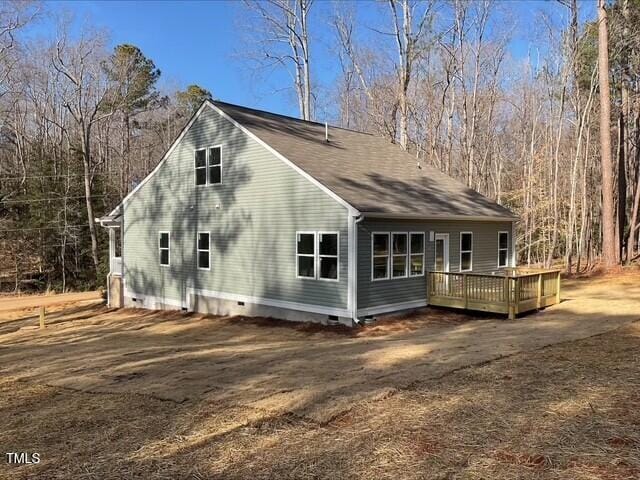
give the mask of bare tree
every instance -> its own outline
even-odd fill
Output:
[[[281,67],[290,73],[297,96],[300,115],[303,120],[311,120],[313,116],[312,107],[312,78],[310,49],[309,16],[314,0],[245,0],[246,7],[257,16],[258,24],[252,38],[252,42],[259,51],[256,59],[259,65],[264,68]]]
[[[416,26],[414,26],[415,11],[420,3],[407,0],[388,0],[393,22],[393,32],[396,44],[398,60],[397,66],[398,88],[399,134],[399,143],[405,151],[408,147],[409,107],[408,93],[415,63],[423,54],[427,47],[424,35],[430,24],[432,17],[433,2],[427,2]]]
[[[53,67],[58,74],[58,80],[61,86],[61,101],[64,108],[68,111],[75,126],[77,139],[82,158],[84,190],[88,226],[90,231],[92,256],[95,269],[98,273],[99,258],[92,192],[92,187],[95,165],[95,159],[92,153],[92,131],[95,125],[112,115],[118,106],[112,105],[108,111],[103,111],[103,105],[108,93],[109,86],[100,61],[105,56],[103,38],[99,35],[83,35],[77,43],[69,44],[67,36],[63,33],[53,48],[51,61]]]

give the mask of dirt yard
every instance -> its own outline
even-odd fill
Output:
[[[513,321],[488,317],[476,318],[434,310],[354,331],[268,321],[128,310],[114,311],[92,302],[49,314],[47,329],[40,331],[33,313],[0,313],[0,448],[3,452],[39,452],[41,464],[16,467],[0,463],[0,478],[258,478],[599,479],[640,479],[640,322],[640,274],[568,283],[562,303],[543,312]]]

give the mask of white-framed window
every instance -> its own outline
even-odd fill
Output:
[[[196,246],[197,254],[197,268],[201,270],[210,270],[211,249],[210,246],[210,232],[197,232]]]
[[[319,232],[317,237],[318,245],[318,278],[322,280],[327,280],[338,281],[339,273],[339,236],[338,232]]]
[[[296,232],[296,277],[299,278],[316,279],[316,274],[315,262],[316,256],[316,232]]]
[[[407,260],[408,250],[408,234],[405,232],[394,232],[392,235],[392,266],[391,270],[392,278],[403,278],[407,277],[407,272],[408,264]]]
[[[170,266],[170,232],[166,231],[159,231],[158,236],[159,262],[160,266]]]
[[[332,281],[339,281],[339,232],[296,232],[296,277],[304,279],[314,279]]]
[[[425,238],[424,232],[410,232],[410,250],[409,273],[410,276],[420,276],[424,275]]]
[[[372,280],[381,280],[389,278],[390,238],[390,233],[378,233],[374,232],[372,235]]]
[[[219,145],[196,150],[195,151],[195,184],[199,186],[203,185],[222,184],[221,146]]]
[[[460,232],[460,272],[468,271],[472,271],[473,259],[473,232]]]
[[[509,235],[509,231],[498,231],[498,268],[503,268],[508,266],[508,255]]]

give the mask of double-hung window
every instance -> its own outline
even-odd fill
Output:
[[[407,269],[408,237],[407,233],[392,233],[392,278],[403,278],[407,276]]]
[[[222,182],[221,146],[208,147],[210,148],[200,149],[195,151],[195,179],[196,185],[221,184]]]
[[[162,266],[170,266],[170,232],[162,231],[164,232],[159,232],[158,240],[159,256],[159,264]]]
[[[197,235],[196,245],[197,251],[197,268],[203,270],[210,270],[210,232],[198,232]]]
[[[320,232],[318,235],[318,258],[319,264],[318,273],[320,279],[333,280],[337,280],[339,264],[338,259],[339,252],[338,237],[338,233],[326,233]]]
[[[374,233],[372,237],[372,280],[380,280],[389,278],[389,261],[390,247],[389,243],[390,237],[389,233]]]
[[[499,231],[498,234],[498,268],[503,268],[508,266],[508,253],[509,233],[506,231]]]
[[[473,236],[472,232],[460,232],[460,271],[472,271],[473,243]]]
[[[337,232],[297,232],[296,237],[296,276],[300,278],[329,280],[337,281],[339,276],[339,236]]]
[[[316,277],[315,271],[316,241],[316,237],[315,232],[299,232],[297,235],[296,249],[297,267],[297,277],[302,278],[308,278],[315,279]]]
[[[420,276],[424,275],[424,259],[425,237],[424,232],[412,232],[410,235],[410,259],[409,272],[410,276]]]

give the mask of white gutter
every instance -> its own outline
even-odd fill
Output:
[[[398,214],[379,212],[361,212],[362,215],[371,218],[405,219],[424,220],[441,220],[464,221],[498,221],[511,222],[518,221],[520,217],[514,216],[498,216],[494,217],[488,216],[476,216],[454,215],[442,215],[432,216],[416,214]]]
[[[349,294],[350,296],[349,301],[352,320],[357,324],[361,324],[361,321],[358,317],[357,295],[358,275],[358,259],[357,255],[358,249],[358,224],[365,218],[364,215],[351,215],[349,218],[350,241],[349,248]]]

